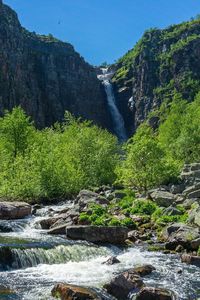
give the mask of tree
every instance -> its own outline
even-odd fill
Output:
[[[27,117],[23,110],[22,111],[21,107],[15,107],[11,112],[7,111],[5,113],[4,117],[0,119],[0,129],[1,141],[4,145],[10,155],[15,158],[19,154],[24,154],[25,151],[27,147],[32,134],[34,130],[34,128],[30,120],[30,117]]]
[[[127,151],[127,156],[120,169],[119,170],[119,176],[122,176],[122,180],[125,185],[138,189],[146,192],[148,189],[160,184],[166,179],[169,173],[165,160],[165,154],[158,142],[155,134],[149,126],[143,123],[139,128],[134,136],[128,143],[125,150]]]

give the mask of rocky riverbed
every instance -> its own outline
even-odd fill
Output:
[[[162,214],[168,218],[153,219],[153,214],[133,214],[129,206],[118,208],[131,200],[132,194],[122,189],[110,187],[103,187],[90,191],[81,191],[76,199],[51,206],[34,205],[31,210],[28,204],[1,202],[0,207],[1,220],[0,225],[0,267],[1,271],[0,294],[0,299],[11,299],[42,300],[53,299],[56,295],[63,299],[132,299],[141,300],[145,299],[166,300],[176,299],[185,300],[197,300],[200,293],[200,273],[198,248],[200,244],[198,183],[200,164],[185,166],[178,184],[160,188],[149,192],[147,196],[148,200],[137,193],[134,197],[134,201],[129,203],[132,210],[138,202],[151,204],[148,209],[153,207],[152,202],[162,209]],[[174,215],[174,220],[187,216],[187,219],[181,222],[165,222]],[[95,224],[99,218],[103,223],[105,218],[105,222],[113,222],[113,224]],[[97,216],[94,217],[94,203]],[[185,205],[186,209],[182,210]]]

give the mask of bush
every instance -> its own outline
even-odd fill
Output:
[[[132,214],[151,215],[156,211],[157,207],[157,205],[153,202],[149,200],[137,200],[139,201],[135,201],[133,207],[130,212]]]

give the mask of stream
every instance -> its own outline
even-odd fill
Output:
[[[11,227],[14,232],[0,233],[0,266],[1,270],[0,283],[0,290],[4,287],[9,288],[15,292],[7,294],[0,293],[0,299],[6,299],[47,300],[52,299],[51,294],[51,290],[55,283],[62,282],[85,286],[93,287],[98,290],[113,277],[119,272],[138,265],[149,264],[153,265],[157,269],[150,275],[143,278],[146,285],[168,288],[176,292],[180,300],[196,300],[200,294],[200,268],[191,265],[181,264],[179,255],[168,255],[157,252],[148,252],[144,246],[137,246],[126,248],[122,248],[111,245],[106,245],[98,246],[88,242],[67,240],[64,236],[51,236],[47,234],[45,230],[41,230],[38,224],[39,221],[52,215],[52,211],[55,212],[74,204],[63,203],[60,205],[46,207],[37,211],[37,215],[22,220],[6,221],[0,221],[0,226],[5,225]],[[121,263],[109,266],[101,263],[108,259],[112,255],[117,255]],[[177,273],[180,268],[182,273]],[[111,296],[106,299],[113,299]]]

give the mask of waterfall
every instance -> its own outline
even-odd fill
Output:
[[[123,142],[127,140],[127,136],[123,118],[119,111],[119,110],[116,104],[114,93],[111,81],[110,80],[113,74],[114,73],[109,72],[108,69],[109,68],[103,68],[101,69],[102,73],[101,75],[98,75],[98,79],[101,80],[104,86],[107,97],[107,101],[109,110],[112,118],[112,120],[114,131],[120,142]]]

